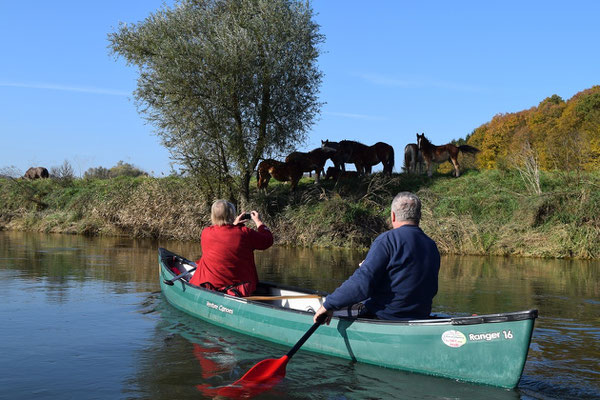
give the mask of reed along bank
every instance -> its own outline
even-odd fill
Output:
[[[600,172],[543,172],[539,178],[540,190],[535,190],[517,171],[487,170],[482,171],[470,170],[458,178],[443,174],[431,177],[394,173],[391,178],[378,174],[346,181],[323,181],[316,186],[312,178],[303,178],[297,190],[291,193],[288,184],[271,181],[266,192],[256,191],[254,181],[250,203],[237,206],[241,210],[257,209],[274,233],[278,245],[367,248],[377,235],[389,228],[390,202],[399,191],[412,191],[419,195],[423,203],[421,228],[437,242],[441,252],[448,254],[495,255],[593,259],[600,259]],[[202,228],[210,224],[209,212],[212,199],[204,199],[191,178],[179,177],[122,177],[109,179],[31,180],[0,178],[0,229],[97,235],[119,235],[193,241],[199,241]]]

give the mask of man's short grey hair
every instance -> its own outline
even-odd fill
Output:
[[[397,221],[410,221],[419,224],[421,217],[421,202],[418,196],[410,192],[400,192],[395,197],[392,202],[391,208],[395,215]]]

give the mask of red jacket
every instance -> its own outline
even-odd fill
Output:
[[[254,250],[265,250],[273,244],[273,235],[266,226],[262,225],[256,230],[247,227],[243,225],[226,225],[220,226],[214,225],[206,228],[202,231],[201,238],[202,256],[197,262],[197,269],[189,283],[196,285],[208,282],[218,289],[237,283],[245,283],[237,288],[244,297],[252,294],[256,288],[258,281],[258,276],[254,259]]]

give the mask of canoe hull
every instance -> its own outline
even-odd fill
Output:
[[[512,389],[518,384],[526,359],[537,311],[531,311],[470,317],[398,322],[342,318],[333,318],[329,326],[321,326],[304,345],[302,349],[379,366]],[[231,330],[276,343],[293,346],[312,324],[313,313],[276,307],[199,288],[181,280],[170,286],[162,282],[175,276],[164,260],[167,251],[161,248],[163,256],[159,255],[161,290],[169,303],[184,312],[211,323]]]

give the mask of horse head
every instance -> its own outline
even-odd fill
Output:
[[[321,152],[323,154],[330,156],[336,152],[336,151],[334,148],[330,147],[322,147],[320,148],[314,149],[313,151],[317,150]]]
[[[339,144],[340,143],[327,140],[323,141],[322,139],[321,142],[322,143],[321,148],[324,149],[333,150],[334,152],[338,150],[339,146]]]
[[[337,168],[333,167],[328,167],[326,174],[325,179],[331,179],[329,178],[337,179],[339,172],[339,171]]]
[[[267,188],[271,176],[269,172],[269,167],[270,169],[272,160],[268,159],[262,161],[258,164],[257,171],[257,187],[259,190]]]
[[[431,144],[427,138],[425,137],[424,133],[420,134],[418,133],[416,134],[417,138],[417,145],[419,150],[423,150],[423,149],[426,145]]]

